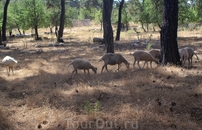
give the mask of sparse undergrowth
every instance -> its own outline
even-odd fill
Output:
[[[103,62],[97,62],[104,53],[103,49],[92,50],[91,48],[99,45],[86,43],[90,38],[88,33],[86,39],[83,38],[86,31],[79,35],[77,30],[71,32],[71,37],[75,37],[75,39],[68,39],[67,33],[65,46],[53,47],[47,46],[39,48],[44,51],[40,53],[32,53],[21,52],[24,48],[24,43],[19,40],[15,39],[7,45],[19,47],[17,49],[1,50],[1,59],[6,55],[14,56],[19,61],[15,75],[7,76],[5,68],[1,67],[0,88],[0,102],[1,104],[0,129],[26,130],[29,129],[58,130],[63,129],[69,130],[74,129],[83,130],[81,129],[92,130],[98,128],[105,130],[107,129],[126,130],[138,129],[142,130],[149,129],[155,130],[160,129],[190,129],[197,130],[202,128],[202,88],[201,84],[202,74],[202,65],[201,60],[197,61],[194,57],[193,67],[188,69],[182,67],[170,66],[161,66],[156,68],[140,69],[138,68],[132,69],[133,57],[128,53],[134,50],[127,47],[134,39],[128,39],[119,43],[123,49],[115,51],[122,54],[132,64],[128,71],[123,64],[119,72],[117,70],[118,66],[108,66],[109,72],[100,73]],[[82,58],[87,59],[98,68],[98,74],[94,74],[91,70],[90,75],[82,73],[84,71],[78,71],[78,75],[71,76],[72,67],[67,68],[67,64],[76,58]],[[194,37],[199,32],[193,32],[187,36],[186,32],[180,32],[178,42],[180,46],[191,46],[198,53],[199,59],[202,59],[201,53],[202,51],[202,36]],[[27,46],[30,50],[39,49],[34,47],[35,42],[30,42],[27,38]],[[148,49],[158,47],[153,45],[143,46],[135,49]],[[48,45],[50,42],[43,42],[42,45]],[[152,38],[156,38],[154,34]]]

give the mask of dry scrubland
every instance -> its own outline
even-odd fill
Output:
[[[202,31],[182,31],[178,33],[178,42],[180,47],[185,46],[192,46],[197,53],[200,59],[198,62],[194,56],[193,68],[189,69],[173,66],[163,66],[139,70],[137,65],[134,70],[131,65],[128,71],[124,64],[119,72],[116,71],[117,66],[108,66],[109,72],[100,73],[103,62],[97,62],[105,52],[103,49],[92,50],[93,47],[100,45],[92,43],[92,38],[96,36],[101,37],[102,33],[92,27],[83,27],[79,28],[66,29],[64,38],[65,42],[65,46],[53,47],[46,47],[46,45],[54,42],[51,35],[46,35],[42,33],[49,30],[40,30],[40,34],[50,39],[37,42],[29,38],[18,38],[9,41],[8,45],[12,49],[5,50],[1,49],[0,59],[7,55],[14,57],[19,61],[15,75],[7,76],[6,70],[3,66],[0,69],[0,129],[3,130],[9,129],[14,130],[34,130],[38,129],[47,130],[69,130],[78,129],[94,130],[98,128],[105,130],[109,129],[114,130],[128,130],[132,129],[147,130],[169,130],[173,129],[190,130],[197,130],[202,129]],[[82,73],[84,71],[78,71],[79,75],[75,75],[71,79],[72,65],[68,69],[66,65],[74,59],[79,57],[90,60],[92,64],[98,68],[97,75],[90,71],[90,75]],[[129,53],[135,50],[129,47],[137,37],[133,30],[128,32],[122,32],[121,36],[122,40],[118,43],[120,50],[116,50],[116,53],[121,53],[132,64],[134,60]],[[159,33],[153,33],[152,42],[159,39]],[[141,38],[148,38],[150,34],[143,34]],[[34,53],[38,49],[43,49],[42,53]],[[44,47],[36,48],[36,44],[44,45]],[[151,48],[159,48],[159,44],[155,44]],[[23,52],[20,51],[29,49],[31,53]],[[137,48],[140,49],[145,49],[145,45]]]

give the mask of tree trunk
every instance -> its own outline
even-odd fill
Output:
[[[122,0],[120,3],[119,7],[119,11],[118,14],[119,12],[118,17],[118,24],[117,28],[116,41],[119,41],[120,39],[121,25],[121,20],[122,10],[124,2],[124,0]]]
[[[55,29],[55,34],[57,38],[58,35],[58,26],[56,24]]]
[[[101,22],[100,31],[102,31],[103,25],[102,27],[103,23],[104,22]]]
[[[64,25],[65,15],[65,0],[61,0],[61,10],[60,21],[60,25],[57,38],[57,42],[60,42],[60,40],[63,36]]]
[[[107,47],[107,53],[114,53],[114,45],[113,41],[114,43],[113,36],[113,30],[111,24],[111,16],[113,4],[113,0],[103,0],[103,21],[104,37],[104,42]]]
[[[0,46],[2,44],[2,40],[1,33],[1,28],[0,30]]]
[[[126,23],[126,31],[130,30],[129,29],[129,23]]]
[[[20,35],[22,34],[19,27],[17,27],[18,31]]]
[[[53,33],[52,28],[53,27],[49,27],[51,35]]]
[[[141,26],[141,27],[144,31],[145,33],[146,31],[146,29],[144,27],[144,22],[143,24],[142,20],[140,20]]]
[[[160,33],[161,47],[161,62],[164,66],[165,65],[168,63],[175,64],[175,65],[179,65],[180,63],[180,58],[178,50],[177,36],[178,20],[178,0],[164,0],[164,4],[163,17],[162,25]]]
[[[38,31],[38,26],[36,24],[34,28],[35,30],[35,40],[39,40]]]
[[[12,31],[9,31],[9,35],[11,38],[12,34]]]
[[[10,0],[6,0],[6,2],[4,8],[3,22],[2,25],[2,41],[6,41],[7,40],[6,35],[6,29],[7,15],[7,11]],[[7,44],[3,45],[6,46],[6,45]],[[1,44],[1,43],[0,42],[0,44]]]

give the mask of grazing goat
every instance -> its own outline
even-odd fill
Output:
[[[89,75],[89,69],[93,69],[91,70],[95,73],[97,73],[97,68],[92,65],[89,61],[82,59],[76,58],[78,59],[73,60],[72,62],[68,64],[68,68],[70,65],[73,65],[74,71],[73,69],[72,73],[76,72],[77,75],[77,69],[83,69],[84,70],[84,74],[87,69]]]
[[[149,52],[155,59],[160,60],[161,56],[161,52],[160,49],[151,49]]]
[[[197,55],[194,51],[193,48],[189,47],[184,47],[186,48],[179,49],[180,58],[181,58],[182,65],[185,65],[185,62],[188,60],[187,68],[191,66],[192,66],[192,59],[193,55],[195,55],[198,61],[199,59]]]
[[[141,68],[139,64],[139,61],[145,61],[143,68],[144,68],[145,64],[150,61],[150,65],[152,69],[152,62],[154,62],[158,64],[160,62],[158,60],[153,57],[150,53],[140,50],[135,51],[132,55],[134,56],[134,60],[133,69],[135,66],[136,60],[139,67],[140,68]]]
[[[159,61],[160,61],[161,56],[161,52],[160,49],[151,49],[149,52],[153,57]],[[152,61],[150,61],[150,67],[152,65]],[[147,69],[148,67],[148,62],[147,64]]]
[[[106,53],[106,54],[102,56],[102,57],[99,61],[99,62],[103,60],[104,62],[104,64],[101,71],[102,74],[104,67],[108,72],[107,65],[114,65],[118,64],[118,72],[121,66],[122,61],[126,66],[128,70],[129,68],[130,63],[120,54],[108,53]]]
[[[12,70],[13,75],[14,74],[14,70],[13,70],[15,66],[18,62],[18,61],[13,58],[9,56],[7,56],[3,58],[2,63],[5,67],[6,67],[8,76],[9,76],[10,72],[11,68]]]
[[[93,40],[94,43],[97,43],[104,44],[104,39],[102,38],[94,37]]]

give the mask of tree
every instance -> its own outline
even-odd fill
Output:
[[[1,28],[2,22],[3,12],[4,11],[0,10],[0,46],[2,43],[2,37],[1,32],[2,26]],[[0,2],[0,7],[2,10],[3,6],[1,5],[3,5],[1,0]]]
[[[111,24],[111,16],[113,4],[113,0],[103,0],[103,21],[104,37],[104,42],[107,47],[107,53],[114,53],[114,45],[113,41],[114,43],[113,36],[113,30]]]
[[[2,44],[2,40],[1,33],[1,27],[0,29],[0,46]]]
[[[180,58],[178,50],[177,36],[178,22],[178,0],[164,0],[163,19],[160,33],[161,49],[161,62],[164,66],[165,65],[168,63],[174,64],[176,65],[180,64]]]
[[[2,39],[0,40],[5,41],[7,40],[6,35],[6,30],[7,16],[7,11],[10,0],[6,0],[6,2],[4,8],[3,22],[2,25]],[[3,45],[6,46],[6,44]],[[0,44],[2,44],[1,42]]]
[[[58,34],[57,42],[60,42],[60,38],[64,37],[63,36],[64,25],[65,21],[64,22],[65,18],[65,0],[61,0],[61,10],[60,21],[60,25],[59,29]]]
[[[119,7],[118,18],[118,24],[117,28],[116,41],[119,41],[120,39],[121,23],[122,15],[122,10],[124,2],[124,0],[122,0],[120,3]]]
[[[140,22],[142,27],[143,31],[148,31],[149,24],[153,23],[155,25],[161,25],[159,24],[162,20],[162,10],[163,0],[132,0],[128,1],[126,5],[127,5],[129,14],[130,14],[133,19],[134,22]]]
[[[35,32],[35,40],[39,40],[38,28],[43,27],[43,26],[45,23],[45,5],[44,1],[38,0],[22,0],[24,1],[20,1],[22,2],[23,10],[23,15],[25,19],[25,21],[26,25],[27,23],[26,28],[33,28]],[[21,22],[23,22],[22,20]]]
[[[124,25],[124,26],[127,32],[129,29],[129,23],[131,20],[131,18],[127,8],[127,3],[123,4],[125,5],[123,8],[122,12],[122,16],[121,20]]]
[[[16,27],[17,23],[19,23],[18,19],[17,18],[18,16],[16,12],[15,14],[16,8],[15,10],[16,4],[18,2],[12,2],[12,0],[9,4],[9,6],[7,16],[7,25],[6,29],[9,31],[9,35],[12,36],[12,30],[17,27],[17,25]]]
[[[95,21],[96,23],[100,23],[100,31],[102,31],[103,20],[102,15],[102,10],[101,9],[97,11],[95,15]]]
[[[47,22],[45,23],[47,23],[45,27],[49,27],[50,29],[51,34],[53,32],[52,29],[54,26],[55,28],[55,30],[54,31],[57,38],[58,36],[58,27],[60,23],[60,17],[61,9],[60,2],[53,0],[47,0],[46,5],[47,10],[46,11],[46,15],[47,19],[46,17]]]

